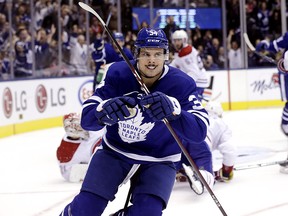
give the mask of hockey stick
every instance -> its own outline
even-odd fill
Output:
[[[243,33],[243,36],[246,44],[251,51],[260,57],[264,59],[269,62],[274,64],[277,65],[277,62],[272,58],[268,56],[264,55],[261,53],[257,51],[256,50],[252,43],[251,42],[249,38],[247,33],[245,33],[247,32]]]
[[[204,100],[206,102],[215,101],[221,96],[222,92],[219,92],[216,96],[210,99],[211,100],[205,99],[205,98],[200,96],[200,99]]]
[[[205,180],[199,170],[197,166],[194,162],[186,149],[182,143],[180,139],[171,126],[168,120],[165,118],[163,120],[165,124],[179,146],[182,152],[186,157],[193,169],[196,173],[200,180],[207,190],[216,204],[217,206],[224,216],[228,216],[227,215],[222,206],[211,189],[210,187]],[[102,19],[90,6],[84,3],[80,2],[79,1],[79,6],[81,7],[85,10],[91,13],[97,17],[105,29],[112,41],[113,41],[120,52],[122,56],[128,65],[136,79],[145,93],[145,94],[149,94],[150,93],[147,87],[138,73],[118,43],[113,36],[111,32]]]
[[[283,164],[288,163],[288,160],[283,160],[281,161],[267,162],[255,164],[244,165],[242,166],[234,167],[235,172],[236,171],[250,169],[262,167],[266,166],[275,165],[279,164],[279,165]]]
[[[106,22],[106,26],[108,26],[109,25],[112,14],[112,12],[110,11]],[[101,37],[103,39],[105,35],[106,30],[104,29],[102,34]]]

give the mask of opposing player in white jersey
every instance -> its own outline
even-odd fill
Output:
[[[223,157],[222,162],[222,166],[220,170],[214,171],[215,179],[218,181],[225,182],[230,181],[233,177],[233,168],[235,163],[236,157],[236,147],[233,142],[232,135],[232,131],[222,118],[223,113],[223,109],[221,103],[214,101],[210,101],[205,105],[205,109],[206,109],[209,115],[210,125],[207,132],[206,142],[209,146],[213,155],[213,151],[218,150]]]
[[[170,65],[171,66],[178,68],[193,78],[196,84],[196,88],[200,101],[203,97],[203,93],[205,88],[209,85],[208,81],[208,77],[202,61],[196,49],[192,45],[188,44],[188,37],[187,33],[183,30],[176,30],[172,35],[172,42],[177,52],[174,55],[174,57]],[[199,195],[204,192],[204,187],[203,185],[193,171],[191,165],[190,167],[187,158],[182,155],[181,162],[183,169],[180,166],[177,176],[178,180],[182,178],[183,174],[187,176],[192,190]],[[209,170],[207,165],[200,170],[208,183],[212,186],[214,181],[212,175],[209,175]],[[200,152],[200,149],[195,149],[195,145],[188,145],[187,149],[193,159],[196,157],[192,152]],[[202,145],[207,145],[204,141]]]
[[[203,99],[203,93],[205,88],[209,87],[209,83],[208,76],[204,67],[203,64],[202,60],[198,53],[197,49],[188,43],[188,37],[187,33],[183,30],[176,30],[172,35],[172,42],[177,52],[174,54],[174,58],[170,64],[170,65],[178,68],[186,73],[194,79],[196,83],[198,93],[201,99],[202,97]]]
[[[233,142],[232,136],[232,132],[228,125],[222,120],[223,109],[220,103],[214,101],[210,101],[204,106],[209,115],[210,124],[208,128],[207,135],[205,140],[210,149],[212,153],[217,150],[223,156],[222,163],[222,167],[218,170],[214,170],[214,176],[216,181],[222,182],[226,182],[230,181],[233,177],[233,168],[235,163],[236,157],[236,147]],[[192,189],[196,194],[200,195],[203,193],[203,189],[201,189],[201,183],[195,174],[191,170],[189,166],[183,164],[183,169],[180,169],[175,179],[179,182],[184,182],[189,181],[190,185],[191,181],[195,186],[191,185]],[[202,173],[207,178],[207,182],[212,180]],[[190,154],[190,149],[188,146],[188,151]]]
[[[82,128],[80,124],[80,115],[76,113],[70,113],[63,116],[63,125],[65,130],[65,134],[61,141],[60,145],[57,149],[56,155],[59,163],[60,172],[64,179],[70,182],[79,182],[83,180],[88,168],[88,164],[93,153],[99,146],[102,140],[103,130],[94,132],[95,131],[87,131]]]

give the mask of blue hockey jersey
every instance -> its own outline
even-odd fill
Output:
[[[126,159],[134,163],[169,161],[176,162],[180,160],[181,156],[181,150],[163,121],[154,122],[137,104],[136,109],[136,113],[134,117],[119,122],[111,126],[106,126],[106,132],[103,138],[103,148],[109,148],[118,153]],[[170,124],[181,140],[186,141],[190,144],[200,144],[205,138],[209,122],[207,113],[197,98],[197,94],[195,81],[185,73],[176,68],[165,65],[164,70],[162,75],[149,91],[151,92],[160,91],[167,95],[178,99],[182,109],[180,117],[170,122]],[[126,95],[136,99],[145,94],[125,61],[113,63],[109,68],[104,81],[100,83],[95,92],[91,97],[84,102],[82,111],[81,126],[87,130],[98,130],[103,128],[95,116],[96,109],[99,103],[114,97]],[[132,60],[132,64],[136,67],[136,63]]]
[[[102,64],[109,64],[114,62],[123,61],[124,59],[121,54],[120,52],[116,52],[112,44],[108,43],[105,43],[104,46],[103,50],[99,51],[98,52],[95,48],[92,53],[92,59],[95,61],[96,65],[96,71],[98,71],[98,70]],[[128,58],[128,59],[132,60],[133,59],[133,55],[129,49],[125,47],[123,47],[123,51]]]
[[[284,51],[288,50],[288,33],[287,31],[284,35],[270,42],[268,49],[268,50],[273,52],[276,53],[274,52],[279,52],[281,47],[282,49],[286,50]]]

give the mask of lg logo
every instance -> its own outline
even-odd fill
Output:
[[[27,95],[26,91],[15,91],[12,95],[12,90],[11,92],[10,88],[6,87],[3,92],[3,108],[4,114],[6,118],[10,118],[11,117],[13,112],[13,108],[15,107],[15,112],[24,111],[27,109]],[[13,96],[14,94],[14,98]]]
[[[35,99],[36,101],[36,106],[37,110],[41,113],[44,112],[47,106],[47,100],[48,100],[46,88],[42,85],[39,85],[36,89]]]
[[[5,88],[3,92],[3,106],[4,116],[5,114],[6,118],[10,118],[12,114],[13,106],[13,100],[11,90],[9,88]]]
[[[32,109],[31,109],[34,105],[39,113],[44,113],[47,108],[49,104],[52,107],[64,106],[66,103],[66,96],[64,88],[52,89],[52,88],[47,91],[46,87],[41,84],[36,87],[35,92],[27,89],[17,89],[12,91],[11,88],[7,87],[3,90],[2,100],[3,102],[3,112],[6,118],[11,118],[14,112],[19,114],[20,119],[23,117],[24,113],[31,113]],[[30,100],[28,105],[28,98],[31,98],[31,94],[35,95],[35,106]]]
[[[42,85],[42,84],[37,86],[35,95],[36,105],[37,110],[41,113],[42,113],[46,110],[49,100],[48,102],[48,98],[49,98],[51,107],[65,106],[66,102],[65,88],[53,89],[51,88],[49,91],[49,97],[47,91],[44,85]]]

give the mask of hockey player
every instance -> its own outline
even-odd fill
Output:
[[[63,123],[65,134],[61,141],[60,145],[57,149],[56,153],[59,164],[61,174],[66,181],[73,182],[79,182],[83,180],[86,173],[88,167],[88,163],[93,153],[100,144],[101,143],[103,131],[96,131],[98,132],[91,131],[89,132],[83,129],[80,124],[80,115],[76,113],[70,113],[63,116]]]
[[[222,182],[226,182],[230,181],[233,177],[233,168],[235,163],[236,157],[236,148],[233,143],[232,138],[232,133],[230,129],[226,123],[222,120],[223,109],[220,103],[214,101],[210,101],[204,106],[209,115],[210,126],[208,127],[207,136],[205,140],[210,149],[212,153],[217,150],[218,150],[223,157],[222,163],[222,167],[218,170],[214,172],[214,176],[216,181]],[[182,164],[183,168],[180,168],[175,179],[179,182],[185,182],[189,181],[192,189],[196,194],[201,195],[203,192],[203,185],[196,176],[187,165],[188,163],[186,159],[182,157],[182,161],[185,164]],[[187,149],[193,159],[197,156],[192,155],[195,150],[191,149],[191,146],[188,146]],[[206,176],[207,182],[210,181],[210,184],[214,184],[210,177],[209,179]],[[208,173],[201,173],[204,177]],[[197,151],[202,151],[199,148]],[[193,183],[191,186],[191,181]]]
[[[207,133],[206,141],[210,148],[212,152],[218,150],[223,157],[222,164],[222,168],[219,170],[214,172],[216,181],[225,182],[230,181],[233,177],[233,169],[236,159],[236,148],[233,142],[232,137],[232,132],[228,125],[223,121],[222,117],[223,113],[223,109],[220,103],[215,101],[210,101],[204,106],[209,115],[210,126],[209,127]]]
[[[180,69],[186,73],[194,79],[196,83],[198,95],[201,101],[203,97],[204,88],[209,86],[207,74],[197,50],[191,45],[188,44],[188,37],[187,33],[183,30],[176,30],[172,35],[172,42],[177,52],[174,55],[174,57],[170,65]],[[187,176],[192,190],[199,195],[204,192],[204,187],[189,165],[189,163],[185,156],[183,155],[181,160],[180,167],[178,165],[179,171],[177,174],[177,179],[182,179],[183,175]],[[207,178],[209,184],[213,185],[212,177],[209,172],[212,168],[212,161],[211,163],[211,168],[208,163],[204,166],[200,165],[202,168],[203,176]],[[187,145],[187,149],[193,159],[198,158],[192,153],[199,152],[203,149],[194,149],[198,146],[191,145]],[[205,142],[201,145],[205,146],[204,152],[208,153],[206,156],[207,158],[209,153],[206,150],[208,147]],[[205,171],[204,167],[208,167],[206,166],[210,167]]]
[[[99,130],[104,127],[106,131],[103,137],[102,144],[103,149],[99,149],[93,156],[91,160],[79,194],[66,206],[61,215],[88,216],[101,216],[109,201],[114,199],[119,186],[127,181],[133,176],[133,185],[131,197],[132,205],[119,211],[112,215],[151,216],[159,216],[166,207],[175,181],[176,172],[175,165],[181,158],[181,150],[163,121],[164,117],[170,122],[171,126],[182,140],[189,140],[190,145],[200,145],[205,138],[209,122],[207,113],[198,99],[194,80],[178,69],[164,65],[168,55],[168,41],[164,32],[160,29],[143,28],[139,31],[135,44],[135,61],[131,61],[142,80],[150,91],[149,95],[145,93],[126,62],[116,62],[109,67],[104,81],[96,89],[95,93],[84,102],[81,121],[82,127],[86,130]]]
[[[95,64],[95,71],[93,85],[93,89],[94,91],[97,84],[97,77],[99,73],[99,70],[102,65],[109,64],[115,62],[122,61],[124,60],[120,52],[117,48],[115,44],[111,43],[104,43],[103,39],[102,38],[100,39],[96,39],[93,44],[92,53],[92,59],[94,60]],[[128,49],[124,47],[124,38],[123,34],[119,32],[114,32],[113,36],[121,47],[128,58],[132,60],[133,56],[132,52]]]
[[[196,83],[198,92],[200,98],[203,98],[203,93],[205,88],[209,87],[208,77],[201,58],[198,53],[197,49],[188,43],[188,37],[187,33],[183,30],[176,30],[172,35],[172,42],[177,52],[174,54],[174,58],[170,64],[170,65],[178,68],[186,73],[194,79]]]
[[[285,103],[282,113],[281,129],[286,136],[288,136],[288,82],[288,33],[287,31],[284,35],[272,41],[263,40],[257,44],[256,49],[256,51],[268,50],[268,51],[276,53],[280,51],[281,50],[279,49],[284,50],[283,58],[279,60],[278,64],[277,64],[279,80],[280,90],[281,94],[281,98]],[[285,163],[280,165],[280,172],[288,174],[288,163]]]
[[[211,189],[213,188],[214,184],[214,178],[212,168],[212,155],[208,145],[205,141],[198,145],[190,144],[190,142],[183,141],[188,152],[191,157],[199,169],[200,172],[203,177]],[[177,169],[178,171],[176,175],[176,180],[179,181],[188,181],[192,190],[198,195],[200,195],[204,193],[204,186],[200,179],[190,165],[188,160],[183,153],[180,163],[178,163]],[[205,158],[204,160],[202,159]]]

